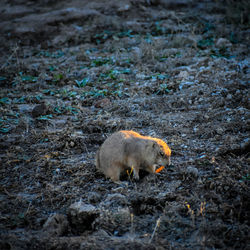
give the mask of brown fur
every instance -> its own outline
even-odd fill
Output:
[[[114,181],[119,181],[120,177],[120,173],[126,169],[133,167],[134,178],[139,180],[139,169],[143,169],[151,173],[155,173],[156,166],[164,166],[170,163],[170,159],[171,151],[167,144],[162,140],[155,138],[147,136],[143,136],[133,131],[127,131],[123,130],[115,133],[106,139],[97,153],[96,158],[96,167],[104,173],[106,177],[110,178]]]

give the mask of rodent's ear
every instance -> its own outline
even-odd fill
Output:
[[[150,150],[153,148],[153,150],[156,146],[156,143],[153,141],[148,141],[146,145],[146,148]]]
[[[152,143],[152,147],[155,148],[157,147],[157,144],[154,140]]]

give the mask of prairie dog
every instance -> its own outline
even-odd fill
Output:
[[[102,145],[97,153],[96,158],[96,167],[106,175],[104,176],[111,178],[112,181],[116,182],[120,180],[120,173],[126,169],[133,167],[134,178],[138,180],[139,178],[139,169],[143,169],[150,173],[155,173],[156,167],[159,166],[165,166],[170,164],[170,159],[171,151],[167,144],[163,140],[147,136],[143,136],[136,132],[123,130],[115,133],[106,139]]]

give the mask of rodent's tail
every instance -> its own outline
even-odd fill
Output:
[[[95,160],[95,164],[97,169],[100,169],[100,150],[98,150],[96,156]]]

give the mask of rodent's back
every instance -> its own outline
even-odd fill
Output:
[[[111,164],[111,162],[115,160],[118,161],[123,157],[124,147],[124,139],[122,133],[121,134],[120,131],[113,134],[105,140],[100,149],[97,155],[97,163],[96,161],[97,166],[101,169],[109,167]]]

